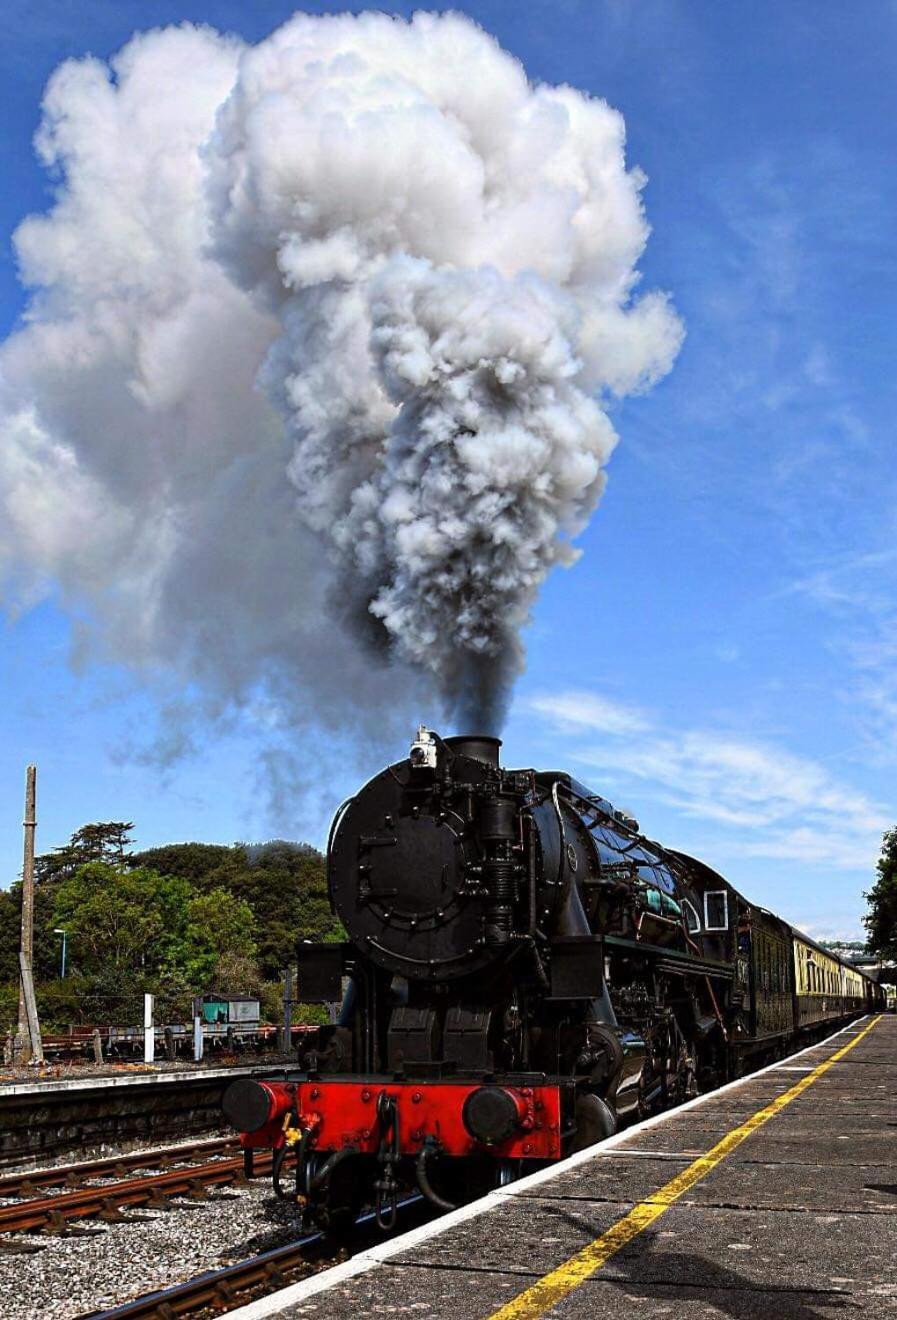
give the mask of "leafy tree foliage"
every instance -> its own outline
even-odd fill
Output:
[[[57,889],[64,880],[73,876],[80,867],[89,862],[102,862],[122,867],[128,863],[132,823],[116,821],[88,824],[74,833],[67,844],[35,858],[34,943],[33,969],[37,982],[48,980],[58,975],[60,968],[61,940],[53,928],[61,924],[55,917]],[[18,879],[7,891],[0,891],[0,983],[18,982],[18,955],[20,939],[22,882]]]
[[[72,955],[72,968],[88,975],[97,975],[109,970],[117,974],[137,967],[155,970],[182,955],[188,906],[193,893],[187,882],[175,877],[163,877],[145,868],[125,870],[104,862],[90,862],[80,867],[57,887],[54,920],[68,931]]]
[[[140,1021],[143,993],[154,993],[162,1020],[186,1020],[193,995],[212,990],[259,995],[270,1020],[279,1020],[281,970],[295,961],[295,946],[300,939],[335,940],[344,936],[329,908],[323,857],[311,846],[279,840],[259,845],[174,844],[131,854],[131,822],[111,821],[85,825],[64,845],[36,859],[34,962],[42,1018],[48,1027],[76,1022],[112,1022],[123,1025]],[[22,882],[0,893],[0,1030],[16,1014]],[[65,981],[60,980],[60,940],[53,927],[67,930],[69,969]]]
[[[18,955],[20,940],[21,910],[21,884],[16,884],[12,889],[0,892],[0,983],[16,980],[18,975]]]
[[[216,886],[216,874],[226,873],[232,864],[236,850],[226,845],[214,845],[192,842],[161,846],[140,852],[131,859],[131,865],[146,867],[164,875],[178,875],[186,879],[200,891]]]
[[[183,964],[188,978],[192,984],[209,986],[214,979],[221,979],[225,966],[231,975],[243,980],[251,975],[257,946],[254,938],[255,920],[249,904],[237,898],[227,889],[217,888],[196,896],[188,903]],[[227,990],[236,993],[236,987],[228,983]]]
[[[34,934],[33,967],[36,979],[41,980],[58,975],[60,967],[61,939],[54,931],[55,882],[41,883],[36,878],[34,904]],[[18,959],[21,923],[22,883],[19,879],[8,890],[0,891],[0,983],[18,980]]]
[[[327,892],[325,862],[320,853],[309,845],[277,840],[258,845],[235,844],[231,849],[189,842],[136,854],[131,864],[156,868],[160,873],[188,876],[198,891],[225,890],[248,906],[253,916],[259,966],[266,980],[278,980],[283,968],[294,962],[296,942],[303,939],[333,941],[345,938],[341,926],[331,912]]]
[[[127,850],[130,843],[130,834],[133,829],[133,822],[100,822],[86,825],[72,835],[69,843],[35,859],[35,877],[37,885],[46,883],[69,876],[80,866],[90,862],[102,862],[122,866],[126,863],[130,855]]]
[[[881,855],[877,864],[878,877],[874,886],[865,896],[868,903],[868,912],[864,920],[868,935],[868,947],[871,952],[885,959],[897,959],[897,827],[884,834]]]

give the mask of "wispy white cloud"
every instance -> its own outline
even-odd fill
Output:
[[[897,614],[876,621],[863,632],[846,642],[844,647],[857,675],[856,694],[866,711],[863,726],[870,755],[876,763],[893,762],[897,754]]]
[[[792,596],[801,596],[823,607],[847,607],[871,613],[880,613],[889,609],[893,602],[893,594],[887,590],[883,577],[888,568],[897,565],[897,548],[885,548],[862,551],[843,555],[815,570],[797,577],[772,595],[770,599]]]
[[[550,722],[557,732],[577,739],[565,750],[568,757],[595,770],[625,793],[636,787],[641,799],[655,800],[704,827],[708,842],[725,832],[728,854],[822,865],[841,870],[869,870],[878,852],[882,832],[892,823],[882,807],[866,795],[835,779],[823,764],[769,743],[756,742],[705,730],[672,729],[643,711],[592,693],[572,691],[533,697],[530,708]]]
[[[804,599],[817,609],[827,625],[827,648],[847,663],[847,671],[840,698],[857,709],[856,727],[865,744],[864,753],[877,763],[893,762],[897,756],[897,576],[897,548],[887,545],[838,556],[819,568],[798,577],[768,599],[792,596]],[[883,535],[893,539],[895,528],[892,524]]]
[[[573,732],[585,728],[599,729],[609,736],[620,736],[650,728],[650,716],[633,706],[629,706],[588,691],[574,689],[547,696],[534,698],[530,703],[531,707],[539,713],[550,717],[562,728]]]

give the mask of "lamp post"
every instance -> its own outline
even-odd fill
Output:
[[[66,967],[66,945],[67,933],[65,929],[59,928],[54,928],[54,933],[62,935],[61,962],[61,979],[65,979]]]

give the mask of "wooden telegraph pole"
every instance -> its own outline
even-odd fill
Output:
[[[33,982],[34,868],[36,817],[36,766],[30,764],[27,768],[24,825],[24,845],[20,961],[21,972],[19,1002],[17,1052],[20,1058],[26,1053],[29,1039],[32,1060],[43,1062],[43,1055]]]

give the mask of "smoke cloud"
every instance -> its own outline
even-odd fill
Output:
[[[297,15],[255,48],[206,28],[183,26],[136,35],[108,65],[91,58],[62,64],[47,87],[36,150],[57,184],[53,208],[23,221],[14,240],[30,303],[22,324],[0,350],[0,576],[7,601],[25,605],[53,591],[77,619],[84,653],[110,656],[150,675],[175,676],[222,705],[265,690],[292,718],[383,723],[437,697],[460,725],[496,728],[523,657],[520,634],[547,573],[577,557],[571,544],[596,507],[616,437],[604,407],[608,398],[647,388],[672,366],[683,332],[664,294],[634,292],[648,229],[640,199],[643,176],[625,168],[623,119],[611,108],[572,89],[530,85],[521,66],[467,18],[418,14],[411,22],[365,14],[317,18]]]

